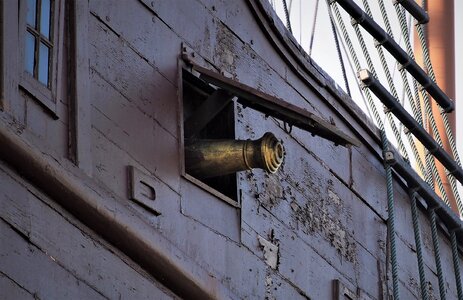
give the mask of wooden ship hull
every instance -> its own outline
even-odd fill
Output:
[[[2,18],[0,142],[0,299],[386,299],[392,294],[386,177],[379,130],[321,68],[302,50],[266,1],[214,1],[210,0],[54,1],[53,51],[47,93],[33,85],[24,73],[24,27],[25,1],[7,1],[0,3]],[[185,151],[194,139],[257,140],[268,131],[284,146],[284,162],[274,174],[259,169],[223,171],[220,164],[241,158],[228,156],[211,168],[217,172],[211,180],[192,172]],[[420,288],[407,180],[394,170],[395,221],[400,293],[403,299],[419,299]],[[438,210],[441,263],[448,299],[457,299],[448,222],[458,227],[460,219],[444,208]],[[438,282],[430,224],[424,201],[418,203],[428,292],[438,296]],[[244,160],[240,168],[249,169]]]

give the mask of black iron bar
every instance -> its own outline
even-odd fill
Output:
[[[428,184],[422,180],[416,172],[411,168],[409,164],[402,160],[398,154],[392,151],[389,151],[384,154],[386,163],[392,166],[393,169],[406,181],[409,188],[417,192],[425,201],[429,209],[434,209],[436,213],[444,224],[449,232],[454,231],[460,234],[463,234],[463,223],[455,213],[445,204]]]
[[[427,13],[423,8],[419,6],[415,0],[395,0],[395,2],[399,4],[413,16],[419,24],[425,24],[429,22],[429,17]]]
[[[444,166],[459,182],[463,184],[463,170],[452,158],[425,130],[404,108],[397,99],[395,99],[377,79],[367,70],[361,70],[359,73],[359,77],[363,84],[369,88],[388,109],[391,112],[404,124],[407,128]]]
[[[235,80],[227,78],[200,66],[195,65],[194,70],[200,73],[200,78],[205,81],[225,90],[238,97],[237,102],[245,106],[256,110],[266,115],[277,118],[291,125],[307,131],[315,135],[319,136],[335,143],[346,147],[350,145],[359,147],[361,144],[356,138],[348,135],[334,125],[306,110],[283,100],[264,93],[252,87],[243,84]]]
[[[454,111],[454,103],[429,77],[424,71],[387,33],[352,0],[332,0],[337,2],[350,16],[368,32],[407,70],[447,113]]]

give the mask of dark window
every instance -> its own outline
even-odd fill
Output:
[[[27,3],[25,45],[24,57],[25,71],[32,75],[37,80],[49,88],[51,88],[51,79],[53,44],[53,18],[54,10],[53,0],[28,0]]]
[[[234,101],[227,101],[222,107],[211,110],[206,110],[208,114],[202,115],[204,109],[199,109],[213,94],[217,92],[217,88],[203,81],[187,71],[183,71],[183,108],[184,134],[185,138],[184,143],[186,146],[194,140],[221,139],[235,139],[235,122]],[[226,175],[207,178],[197,178],[206,185],[237,202],[237,184],[236,173]],[[192,116],[200,114],[200,120],[207,120],[197,128],[192,129],[188,121]]]

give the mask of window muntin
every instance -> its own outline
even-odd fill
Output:
[[[52,68],[53,38],[53,21],[54,10],[53,0],[27,0],[26,26],[24,60],[25,71],[27,72],[44,85],[51,89]]]
[[[19,0],[18,43],[20,63],[18,67],[19,79],[19,87],[29,96],[40,104],[53,118],[57,119],[57,98],[60,91],[59,87],[66,83],[58,75],[59,70],[66,63],[66,50],[64,42],[65,34],[64,30],[66,9],[64,0]]]

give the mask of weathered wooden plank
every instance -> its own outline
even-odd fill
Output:
[[[34,299],[34,295],[33,295],[8,277],[4,274],[0,272],[0,298],[5,300],[24,299]]]
[[[294,247],[309,247],[314,254],[314,258],[328,264],[348,280],[358,283],[359,287],[371,294],[378,294],[378,285],[374,284],[379,279],[376,268],[367,267],[372,265],[376,266],[377,261],[385,261],[384,249],[380,249],[375,236],[369,236],[364,239],[371,238],[375,249],[367,249],[362,246],[363,238],[359,238],[364,232],[358,232],[350,227],[352,220],[346,224],[341,221],[335,221],[336,216],[345,219],[340,212],[330,215],[324,203],[323,214],[315,208],[321,204],[314,199],[315,203],[311,210],[306,210],[304,215],[294,221],[296,212],[278,213],[289,211],[282,206],[288,206],[291,212],[297,200],[293,200],[289,206],[285,200],[277,200],[274,209],[270,208],[270,211],[256,203],[253,207],[248,206],[252,202],[252,197],[246,196],[243,200],[243,220],[245,231],[256,230],[261,235],[274,235],[280,246],[288,243]],[[287,257],[284,268],[295,270],[301,268]],[[294,191],[291,197],[298,198],[302,195]],[[247,240],[243,241],[250,249],[252,244]],[[362,222],[367,217],[363,217],[358,222]],[[373,226],[366,222],[365,227]],[[288,272],[292,276],[285,274],[293,279],[292,272]],[[375,228],[385,230],[384,226]],[[284,267],[280,263],[280,268]],[[304,286],[299,286],[302,290]],[[354,240],[357,238],[362,241]]]
[[[263,271],[266,265],[261,259],[257,257],[240,244],[233,241],[228,237],[221,234],[193,219],[179,213],[175,214],[171,213],[168,218],[160,219],[156,226],[158,230],[178,247],[184,250],[185,260],[190,260],[209,271],[211,275],[218,279],[230,292],[229,296],[232,298],[260,298],[264,293],[265,275]],[[211,208],[202,206],[201,208],[206,210]],[[198,199],[191,199],[192,202]]]
[[[125,41],[120,38],[96,17],[92,15],[89,21],[89,30],[93,33],[90,37],[90,49],[89,53],[90,61],[90,67],[95,70],[107,81],[130,101],[134,103],[143,113],[155,119],[158,123],[175,137],[178,137],[178,109],[177,92],[175,86],[158,72],[156,68],[135,52]]]
[[[379,162],[375,158],[368,154],[368,149],[362,147],[359,149],[353,149],[352,154],[352,189],[373,208],[385,219],[387,215],[386,209],[387,205],[387,196],[385,171],[383,165]]]
[[[239,208],[234,207],[190,182],[186,180],[181,180],[181,189],[182,193],[181,204],[182,213],[189,217],[190,217],[217,232],[236,242],[239,242],[240,222],[240,217],[241,217]],[[223,222],[223,220],[227,220],[227,222]]]
[[[108,190],[104,185],[83,175],[81,170],[69,162],[64,161],[58,162],[51,159],[20,139],[18,135],[8,128],[0,127],[0,139],[5,146],[0,148],[0,156],[7,161],[26,178],[38,186],[58,203],[73,213],[82,221],[107,240],[116,245],[136,262],[142,265],[158,280],[174,290],[181,295],[191,295],[206,299],[213,299],[216,294],[219,298],[227,291],[213,276],[191,260],[186,260],[181,250],[155,230],[132,209],[124,200]],[[215,286],[213,291],[207,289],[211,284]]]
[[[265,297],[269,297],[266,299],[290,299],[309,300],[310,298],[306,295],[305,295],[303,291],[298,288],[291,283],[287,279],[282,277],[280,274],[273,272],[268,272],[266,278],[265,284],[266,292]]]
[[[177,73],[177,59],[180,52],[180,37],[161,21],[158,16],[148,9],[140,1],[136,0],[121,2],[114,2],[106,0],[93,0],[89,2],[90,12],[96,16],[122,39],[142,58],[147,61],[152,65],[172,84],[176,86],[178,82]],[[136,26],[132,20],[137,20]]]
[[[166,177],[161,177],[162,181],[155,175],[158,173],[153,173],[148,170],[146,166],[137,160],[115,144],[99,131],[95,129],[92,132],[92,137],[95,148],[93,153],[96,164],[94,171],[94,176],[119,196],[128,199],[128,180],[127,167],[133,165],[156,179],[160,187],[156,191],[159,211],[162,215],[165,208],[169,212],[172,210],[180,211],[180,198],[178,190],[173,189],[173,187],[164,181]]]
[[[328,171],[323,168],[315,168],[316,165],[324,164],[312,159],[307,165],[301,164],[298,159],[298,155],[312,157],[308,154],[303,155],[299,154],[298,147],[290,143],[285,143],[293,152],[292,160],[295,166],[290,167],[284,166],[280,173],[288,176],[288,169],[294,171],[290,177],[295,181],[288,192],[285,187],[284,177],[276,181],[267,182],[267,177],[259,176],[248,177],[243,175],[246,181],[256,185],[257,189],[263,197],[262,201],[267,204],[267,208],[281,220],[286,221],[291,214],[288,208],[289,206],[285,198],[292,197],[296,200],[305,198],[301,191],[310,194],[317,190],[325,192],[309,201],[316,201],[322,198],[333,202],[331,198],[337,198],[344,202],[345,208],[339,211],[331,210],[331,215],[352,230],[355,234],[357,245],[364,245],[366,251],[374,253],[380,253],[381,261],[384,261],[386,232],[385,231],[385,224],[381,217],[374,214],[368,206],[354,195],[344,184],[336,184],[329,189],[327,183],[331,180],[337,181]],[[401,187],[395,184],[397,207],[397,222],[406,234],[406,238],[410,244],[413,240],[410,221],[409,206],[407,195],[402,192]],[[259,209],[258,205],[254,207],[247,205],[252,202],[256,190],[243,200],[243,217],[247,222],[251,222],[256,218],[255,211]],[[304,184],[299,180],[305,169],[316,170],[314,176],[327,182],[314,182],[310,184]],[[267,219],[256,219],[254,224],[266,227],[259,224],[272,223]],[[320,243],[324,245],[320,247],[325,254],[330,246],[324,244],[315,238],[314,244]],[[297,232],[293,225],[290,220],[287,225]],[[412,255],[408,260],[415,263],[416,258]],[[345,223],[345,218],[350,215],[350,222]],[[254,210],[254,214],[247,216],[247,212]],[[281,190],[274,195],[274,190]],[[364,255],[359,255],[362,260]],[[428,264],[433,264],[431,259]],[[380,173],[382,169],[375,171]]]
[[[67,213],[60,211],[56,211],[47,203],[28,192],[23,185],[0,170],[0,180],[5,188],[0,194],[1,211],[0,217],[13,226],[42,251],[53,257],[60,265],[77,278],[111,299],[120,297],[125,298],[150,299],[154,295],[160,299],[169,299],[173,297],[171,293],[147,275],[131,266],[131,264],[123,255],[113,248],[95,238],[85,227]],[[23,191],[22,196],[11,196],[11,191]]]
[[[196,1],[173,1],[169,3],[161,1],[152,1],[140,0],[149,8],[160,17],[165,24],[180,37],[202,57],[213,64],[219,70],[239,81],[255,87],[263,92],[279,97],[304,108],[311,112],[317,109],[308,102],[303,100],[298,92],[292,88],[278,89],[281,83],[287,84],[270,66],[244,44],[240,38],[236,36],[218,19],[204,11],[204,5]],[[188,19],[190,22],[177,22],[178,19]],[[314,96],[312,90],[308,96]],[[244,2],[239,5],[246,5]]]
[[[0,238],[9,243],[2,243],[0,250],[0,271],[6,274],[16,282],[42,299],[50,299],[54,298],[67,299],[106,299],[106,297],[96,291],[57,264],[54,257],[46,254],[31,244],[27,241],[2,220],[0,222]]]
[[[268,203],[268,201],[277,203],[284,202],[286,206],[278,206],[272,211],[277,215],[281,216],[281,220],[288,220],[288,216],[295,213],[289,206],[294,199],[295,203],[300,207],[304,207],[307,203],[319,203],[319,201],[330,204],[326,206],[330,213],[338,219],[343,220],[347,228],[355,227],[357,223],[352,221],[356,219],[351,215],[358,216],[364,214],[370,216],[373,224],[377,222],[381,223],[381,219],[373,213],[371,213],[371,209],[355,196],[345,183],[332,174],[332,171],[327,164],[314,154],[309,152],[289,138],[282,132],[276,136],[282,136],[284,145],[288,149],[285,163],[277,173],[278,177],[272,180],[267,180],[274,177],[273,175],[263,177],[258,175],[252,179],[243,174],[243,179],[248,179],[242,183],[243,192],[247,192],[252,194],[257,192],[263,195],[261,202]],[[371,242],[370,237],[359,234],[360,242],[370,246],[370,243],[376,243],[376,237],[373,239],[375,242]],[[337,210],[333,202],[332,198],[339,200],[343,207],[342,211]],[[349,169],[349,160],[345,161],[341,161],[345,169]],[[250,193],[249,188],[253,185],[257,186]],[[280,189],[278,193],[272,193],[276,189]],[[273,196],[274,200],[266,199]],[[354,229],[361,229],[362,225],[357,225],[360,227]],[[374,229],[382,226],[373,226]],[[262,183],[262,187],[256,185]]]
[[[173,189],[178,191],[179,185],[180,163],[179,159],[178,140],[147,115],[142,112],[134,103],[129,101],[109,84],[96,72],[92,72],[91,96],[94,100],[92,104],[92,124],[98,131],[133,159],[167,183]],[[120,182],[125,180],[123,170],[127,165],[121,165],[122,161],[115,161],[111,159],[111,151],[95,145],[93,156],[95,171],[95,175],[106,183],[108,175]],[[126,193],[121,187],[126,187],[125,183],[118,187],[113,184],[109,183],[120,196],[126,197]],[[109,163],[120,170],[115,173],[100,172],[105,168],[110,168]]]
[[[440,235],[439,238],[441,259],[442,269],[444,273],[445,281],[447,287],[446,292],[449,293],[448,298],[451,299],[457,299],[456,286],[452,256],[450,242],[448,238]],[[463,271],[463,260],[460,254],[459,264],[460,268],[460,275]],[[438,294],[438,286],[434,284],[434,289]]]
[[[265,48],[265,50],[254,52],[240,35],[230,31],[229,27],[224,27],[221,19],[215,22],[217,28],[215,33],[210,34],[215,28],[206,30],[210,36],[215,37],[218,44],[225,45],[226,53],[219,49],[208,59],[207,52],[203,53],[201,48],[196,50],[199,54],[216,64],[216,67],[229,73],[236,79],[246,84],[255,86],[265,92],[312,111],[318,112],[322,111],[321,116],[328,120],[333,116],[342,130],[352,127],[349,120],[344,117],[349,115],[343,107],[334,101],[327,91],[323,89],[315,91],[310,88],[296,76],[288,79],[293,73],[288,71],[286,67],[273,67],[284,60],[279,57],[275,57],[275,52],[267,51],[270,47]],[[172,16],[167,11],[168,7],[161,2],[154,1],[150,3],[146,2],[147,7],[151,6],[155,12],[162,16],[163,20],[180,35],[186,37],[186,43],[193,44],[199,33],[195,32],[191,35],[182,35],[185,28],[175,22]],[[188,9],[202,10],[204,6],[191,0],[190,3],[180,3],[176,12],[181,15],[185,14],[189,19],[194,18],[193,22],[200,23],[204,21],[205,15],[209,14],[209,18],[214,19],[214,14],[208,11],[203,15],[197,14],[193,16],[187,13]],[[210,6],[206,7],[213,11],[224,9],[232,15],[241,9],[234,7],[228,9],[229,4],[222,4],[213,9]],[[323,93],[330,99],[328,106],[326,101],[317,102],[319,93]],[[245,27],[256,29],[252,33],[260,32],[258,25],[247,21]],[[260,57],[260,53],[271,53],[273,59],[265,61]],[[279,88],[278,80],[284,84],[285,88]],[[235,2],[236,6],[243,8],[243,3]],[[332,112],[334,104],[336,113]],[[338,118],[344,120],[339,123]],[[316,105],[310,104],[317,101]],[[355,126],[356,130],[362,129]],[[252,16],[249,20],[253,20]]]
[[[279,272],[286,277],[313,299],[330,299],[332,290],[331,281],[336,278],[344,277],[334,268],[324,260],[320,258],[319,254],[306,245],[298,243],[296,240],[282,236],[276,235],[275,238],[280,240],[280,261]]]
[[[58,120],[53,120],[49,117],[49,113],[35,100],[24,94],[24,97],[26,102],[27,112],[25,118],[25,123],[26,129],[23,136],[43,151],[48,153],[58,160],[68,156],[68,129],[67,116],[66,114]]]
[[[3,1],[1,13],[2,24],[1,28],[2,32],[1,35],[2,39],[7,40],[9,43],[2,43],[1,59],[2,65],[0,80],[2,81],[2,91],[0,99],[0,107],[10,112],[20,124],[24,124],[25,104],[22,100],[15,101],[18,97],[19,72],[17,70],[19,59],[18,43],[19,45],[18,28],[19,24],[17,16],[19,15],[19,7],[15,1]]]
[[[351,182],[350,151],[344,147],[336,146],[331,142],[319,137],[310,134],[297,128],[291,128],[287,127],[286,130],[291,130],[290,134],[284,130],[284,124],[280,121],[276,121],[248,108],[244,109],[241,105],[237,105],[237,119],[236,134],[237,138],[245,139],[250,138],[258,138],[268,131],[273,132],[277,138],[282,140],[285,147],[287,147],[287,151],[284,166],[285,170],[292,171],[295,164],[299,163],[293,158],[297,156],[294,152],[293,147],[304,147],[304,155],[310,155],[317,158],[318,161],[323,161],[323,164],[346,183]]]
[[[89,86],[90,82],[89,77],[90,72],[89,65],[89,53],[88,49],[89,31],[88,23],[89,15],[89,8],[88,1],[74,1],[71,5],[71,28],[72,34],[71,51],[71,57],[72,65],[70,68],[72,73],[73,83],[71,87],[71,101],[70,106],[72,110],[70,122],[73,122],[70,139],[73,139],[73,155],[77,164],[87,175],[91,175],[92,170],[91,141],[91,99],[89,96]]]

